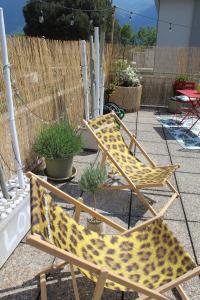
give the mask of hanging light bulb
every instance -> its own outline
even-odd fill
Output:
[[[171,33],[172,29],[172,23],[169,23],[169,30]]]
[[[42,24],[44,23],[44,19],[43,12],[41,9],[39,16],[39,23]]]
[[[115,14],[116,6],[113,6],[112,11],[112,18],[116,17],[115,16]]]
[[[73,26],[75,22],[74,20],[74,16],[73,14],[70,20],[70,26]]]
[[[102,22],[105,22],[105,16],[103,14],[102,18]]]
[[[93,23],[93,19],[90,19],[90,25],[94,24]]]
[[[132,20],[132,16],[133,12],[130,12],[129,21],[130,23]]]

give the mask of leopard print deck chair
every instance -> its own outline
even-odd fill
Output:
[[[32,235],[37,234],[45,241],[54,245],[60,249],[64,250],[73,254],[87,262],[91,262],[98,266],[125,278],[131,280],[151,289],[155,289],[165,284],[170,282],[191,270],[196,266],[188,254],[183,248],[174,235],[168,228],[161,218],[156,220],[146,227],[134,232],[123,235],[100,235],[92,231],[87,230],[83,226],[79,224],[60,207],[54,203],[52,198],[38,182],[37,178],[31,178],[31,213],[32,219],[31,231]],[[119,291],[131,291],[118,283],[106,280],[105,287],[109,289]],[[96,283],[98,277],[84,269],[79,268],[80,272]]]
[[[128,188],[134,191],[141,202],[151,211],[153,215],[156,215],[157,213],[145,198],[143,194],[139,191],[140,189],[158,187],[167,185],[173,193],[167,204],[162,209],[162,215],[179,195],[176,190],[168,180],[178,167],[178,165],[160,166],[152,165],[153,162],[148,164],[142,163],[131,151],[125,140],[120,127],[123,127],[123,124],[117,117],[112,111],[112,113],[98,117],[88,121],[84,121],[85,124],[97,140],[99,147],[103,154],[102,164],[106,164],[111,168],[111,172],[119,175],[125,180],[126,184],[118,185],[118,188],[116,185],[112,187],[109,183],[104,185],[106,189],[119,189]],[[141,146],[135,138],[134,144],[135,142],[137,146]],[[146,155],[150,158],[147,154],[144,154],[144,150],[142,149],[141,154]]]

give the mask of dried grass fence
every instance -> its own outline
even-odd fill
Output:
[[[61,118],[65,119],[75,126],[79,125],[84,114],[83,91],[83,84],[81,74],[81,58],[79,42],[71,42],[51,41],[43,39],[22,37],[17,37],[8,39],[9,54],[16,112],[16,121],[22,159],[25,166],[29,168],[37,160],[32,150],[32,146],[36,136],[39,131],[44,124],[53,122]],[[136,67],[143,68],[153,68],[153,74],[145,74],[142,81],[143,89],[142,104],[149,105],[167,105],[167,100],[173,93],[172,87],[176,75],[182,73],[192,74],[196,80],[198,78],[197,74],[200,70],[200,48],[143,48],[130,46],[125,49],[120,45],[106,45],[105,50],[105,75],[108,80],[112,64],[117,59],[122,57],[127,58],[129,62],[136,61]],[[9,130],[8,116],[5,98],[5,89],[3,81],[3,76],[2,67],[0,61],[0,142],[0,162],[2,163],[7,179],[15,170],[14,160]],[[88,47],[87,45],[89,59],[89,44]]]
[[[36,160],[35,155],[32,150],[32,146],[36,136],[42,127],[59,119],[63,118],[69,121],[73,126],[79,126],[84,115],[83,84],[81,74],[81,55],[79,41],[69,42],[53,41],[37,38],[17,37],[8,39],[9,58],[11,65],[11,73],[13,89],[15,110],[16,122],[22,160],[26,168],[32,168]],[[9,123],[5,95],[5,88],[3,78],[2,66],[0,62],[0,127],[0,160],[7,178],[11,177],[15,169],[14,161],[9,128]],[[109,71],[111,56],[110,45],[105,50],[107,60],[105,66],[106,75]]]

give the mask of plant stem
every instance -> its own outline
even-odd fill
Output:
[[[96,196],[94,192],[92,196],[94,205],[94,210],[96,210]]]

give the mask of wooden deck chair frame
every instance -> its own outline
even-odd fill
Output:
[[[150,210],[153,216],[155,216],[158,214],[142,193],[141,194],[140,189],[147,188],[149,187],[144,185],[146,184],[136,186],[134,183],[127,175],[123,170],[118,163],[112,156],[90,127],[87,121],[83,120],[83,122],[98,143],[99,147],[102,152],[102,156],[101,165],[105,165],[107,158],[111,161],[117,169],[121,175],[121,176],[125,178],[128,184],[118,185],[114,186],[105,184],[104,187],[106,189],[116,190],[125,189],[130,189],[137,197],[146,208]],[[127,133],[130,138],[129,150],[131,150],[134,144],[136,145],[143,155],[145,157],[152,167],[159,167],[153,161],[140,144],[137,140],[135,135],[130,132],[129,130],[114,112],[111,113],[117,122],[123,129]],[[155,184],[154,187],[163,186],[167,185],[168,187],[173,193],[169,200],[159,213],[163,215],[171,205],[172,205],[176,198],[180,196],[180,195],[174,186],[170,182],[169,180],[164,180],[161,185]],[[181,167],[178,164],[177,167]]]
[[[64,265],[69,264],[71,272],[73,286],[76,300],[80,300],[76,279],[74,271],[74,267],[82,268],[96,274],[98,277],[92,300],[100,300],[103,293],[105,282],[107,279],[113,281],[144,295],[139,298],[139,300],[157,299],[160,300],[167,300],[171,299],[163,295],[166,291],[176,288],[181,296],[183,300],[189,300],[189,299],[180,285],[195,276],[200,275],[200,267],[198,266],[191,271],[189,271],[175,280],[162,286],[155,290],[150,289],[133,281],[126,279],[106,269],[102,269],[96,265],[78,257],[73,254],[63,250],[41,239],[37,234],[27,236],[27,243],[53,256],[60,258],[60,259],[64,261],[57,265],[52,265],[39,273],[40,278],[41,296],[41,300],[47,300],[46,275],[52,271],[63,267]],[[128,232],[132,232],[142,228],[148,225],[156,219],[162,218],[162,216],[158,215],[140,225],[128,230],[88,207],[71,196],[63,192],[47,182],[30,172],[28,172],[26,176],[30,178],[33,176],[37,178],[39,184],[63,200],[75,206],[74,219],[79,223],[80,214],[82,211],[87,213],[110,226],[120,232],[121,235],[127,234]]]

